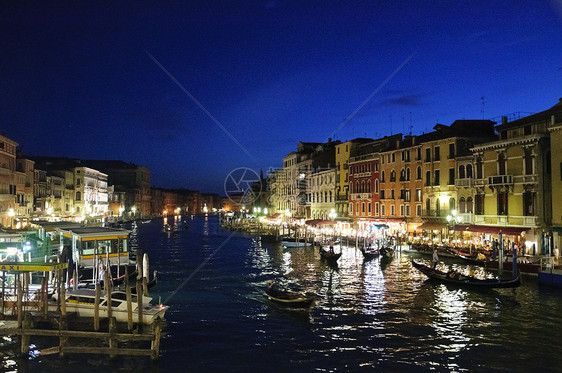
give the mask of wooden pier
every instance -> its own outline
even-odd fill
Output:
[[[66,286],[62,272],[68,267],[66,263],[37,264],[25,263],[4,263],[0,269],[4,274],[8,271],[15,274],[14,291],[7,302],[7,289],[3,288],[0,311],[0,336],[18,335],[21,342],[20,354],[28,355],[31,337],[51,337],[58,338],[58,345],[39,349],[42,355],[58,354],[62,357],[68,354],[103,354],[113,358],[119,355],[146,356],[153,360],[157,360],[159,356],[161,334],[164,321],[158,318],[150,325],[142,323],[142,296],[138,296],[140,309],[138,321],[133,319],[130,288],[126,282],[127,294],[128,322],[126,326],[127,332],[119,332],[118,323],[112,315],[111,284],[108,270],[104,281],[107,305],[107,318],[102,318],[105,331],[100,331],[99,307],[101,291],[100,286],[96,286],[95,315],[93,319],[82,319],[81,328],[77,328],[79,323],[75,322],[71,313],[67,315],[65,297]],[[42,285],[40,290],[33,301],[25,301],[25,294],[29,294],[29,289],[26,289],[30,271],[43,271]],[[58,295],[57,312],[50,312],[47,297],[47,277],[49,273],[54,276]],[[146,292],[146,278],[137,278],[137,295]],[[138,344],[139,347],[129,347],[130,343]],[[142,260],[138,272],[142,274]],[[3,311],[12,309],[11,315]]]

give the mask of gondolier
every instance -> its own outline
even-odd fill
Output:
[[[432,263],[433,261],[433,269],[435,269],[439,260],[437,252],[437,251],[436,247],[433,252]]]

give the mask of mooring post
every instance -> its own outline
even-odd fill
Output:
[[[110,358],[115,358],[117,355],[114,350],[118,349],[118,344],[116,336],[117,332],[117,325],[116,318],[112,316],[109,320],[109,350],[109,354]]]
[[[104,282],[106,299],[107,317],[110,321],[112,318],[112,305],[111,298],[112,286],[109,271],[108,269],[104,274]]]
[[[125,268],[125,282],[126,296],[127,304],[128,326],[128,331],[132,333],[133,327],[132,304],[132,296],[129,281],[128,265]]]
[[[42,278],[41,283],[41,292],[42,298],[41,298],[43,305],[42,303],[43,311],[43,316],[46,320],[48,313],[48,279],[46,275],[45,274]]]
[[[153,339],[151,343],[151,358],[153,361],[158,359],[159,355],[159,350],[161,335],[161,321],[158,317],[158,319],[154,320],[153,327]]]
[[[142,314],[143,308],[143,289],[142,285],[143,269],[143,261],[142,250],[138,248],[137,255],[137,273],[138,271],[136,289],[137,302],[138,324],[139,330],[142,330],[142,322],[143,318]]]
[[[16,276],[16,285],[17,307],[17,327],[20,328],[22,327],[23,316],[22,305],[23,301],[22,303],[23,292],[20,274],[18,273]]]
[[[59,300],[61,301],[60,306],[61,312],[61,316],[66,316],[66,285],[62,280],[62,270],[59,270],[59,276],[60,292],[59,294],[61,299]]]
[[[32,328],[32,321],[31,314],[27,312],[24,316],[24,319],[22,325],[21,346],[21,354],[26,355],[29,353],[29,345],[30,335],[25,332],[27,328],[28,329]]]
[[[98,332],[100,327],[99,320],[99,306],[101,294],[101,287],[100,285],[97,281],[95,284],[95,291],[94,312],[94,331]]]

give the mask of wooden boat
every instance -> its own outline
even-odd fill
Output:
[[[283,246],[287,248],[297,247],[310,246],[314,243],[309,239],[307,242],[304,238],[299,238],[299,239],[291,237],[283,237],[281,241]]]
[[[331,250],[324,250],[321,246],[320,249],[320,254],[322,258],[326,260],[329,264],[336,265],[338,260],[341,256],[342,254],[341,252],[337,253],[336,253]]]
[[[467,255],[461,251],[457,249],[453,248],[448,248],[447,251],[451,253],[455,257],[460,259],[468,263],[480,265],[485,265],[486,263],[486,259],[480,259],[476,256],[473,256]]]
[[[77,289],[66,293],[65,298],[66,308],[67,312],[73,312],[77,313],[79,317],[94,317],[95,289]],[[142,296],[143,305],[142,312],[142,320],[144,324],[151,324],[158,318],[163,319],[166,311],[170,307],[160,304],[156,305],[150,303],[153,298]],[[128,317],[126,292],[122,291],[114,291],[111,293],[112,315],[119,322],[128,322]],[[99,317],[107,317],[108,311],[106,295],[102,292],[99,302]],[[134,322],[138,321],[138,299],[136,295],[132,295],[132,313]],[[57,310],[57,301],[58,294],[55,294],[52,299],[49,305],[49,310],[53,311]]]
[[[394,257],[394,249],[386,246],[380,249],[380,264],[383,269],[391,262]]]
[[[496,279],[478,279],[474,277],[461,274],[455,271],[443,272],[412,260],[412,265],[429,278],[437,281],[476,288],[510,288],[517,287],[521,284],[520,271],[514,278],[506,280]]]
[[[311,306],[315,300],[315,296],[308,296],[304,294],[296,292],[287,291],[279,289],[276,284],[272,281],[270,281],[267,288],[265,292],[269,299],[280,305],[285,307],[300,308],[307,308]]]
[[[527,273],[538,274],[540,269],[540,265],[535,263],[517,263],[517,269],[523,273]],[[499,260],[491,260],[486,262],[486,268],[499,269]],[[513,263],[510,256],[508,260],[503,262],[503,270],[508,271],[512,271]]]
[[[360,250],[362,253],[364,257],[365,261],[371,260],[380,255],[380,251],[377,249],[370,247],[366,247],[368,248],[360,248]]]

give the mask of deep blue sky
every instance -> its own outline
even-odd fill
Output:
[[[398,132],[427,133],[437,123],[449,124],[458,119],[492,118],[519,111],[536,113],[555,104],[562,95],[562,1],[230,1],[101,2],[70,1],[36,5],[0,4],[0,132],[16,140],[25,154],[125,160],[152,168],[152,185],[166,187],[182,187],[223,193],[223,183],[229,171],[241,166],[258,170],[281,166],[282,158],[301,141],[325,141],[373,92],[377,92],[333,137],[342,141],[360,137],[380,137]],[[183,91],[187,91],[251,154],[251,158]]]

